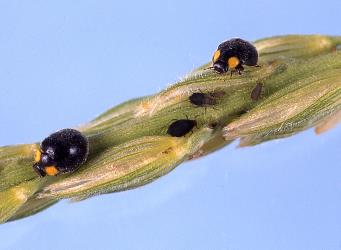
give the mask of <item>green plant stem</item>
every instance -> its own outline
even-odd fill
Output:
[[[207,64],[192,72],[181,81],[155,95],[134,99],[109,110],[90,122],[78,128],[89,138],[90,152],[87,162],[75,173],[54,177],[39,178],[32,168],[35,151],[40,147],[38,143],[5,147],[0,147],[0,223],[34,214],[54,204],[60,199],[69,198],[75,200],[82,200],[92,196],[135,188],[150,182],[169,172],[182,162],[200,157],[215,151],[227,145],[236,139],[240,139],[240,146],[250,146],[269,140],[290,136],[313,126],[319,126],[318,131],[323,131],[339,121],[341,106],[341,53],[338,49],[341,43],[341,37],[317,36],[285,36],[263,39],[254,43],[260,54],[259,63],[261,67],[247,67],[242,75],[219,74],[208,68],[211,64]],[[186,117],[197,120],[197,126],[192,132],[181,138],[172,137],[167,134],[167,129],[174,119],[185,119]],[[212,107],[197,107],[189,102],[189,96],[195,92],[210,93],[218,91],[225,94],[217,98],[217,104]],[[260,83],[263,87],[259,100],[251,99],[251,92]]]

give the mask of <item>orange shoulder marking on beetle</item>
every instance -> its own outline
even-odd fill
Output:
[[[221,52],[222,51],[218,50],[216,51],[215,52],[213,58],[213,63],[215,63],[219,58],[221,54]]]
[[[238,58],[236,57],[232,57],[228,59],[228,64],[229,68],[234,69],[238,66],[240,62]]]
[[[40,150],[37,149],[35,152],[34,159],[35,162],[39,162],[41,159],[41,154]]]
[[[46,174],[50,176],[54,176],[58,174],[59,173],[58,169],[54,166],[47,166],[43,169],[45,169]]]

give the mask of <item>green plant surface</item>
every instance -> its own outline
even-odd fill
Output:
[[[254,43],[259,53],[259,67],[246,67],[242,75],[218,74],[210,68],[211,64],[206,64],[190,73],[177,83],[154,95],[131,100],[109,110],[93,120],[77,128],[89,138],[90,152],[87,162],[75,173],[58,176],[39,178],[33,169],[34,153],[39,147],[39,143],[0,147],[0,223],[17,219],[37,213],[65,198],[77,201],[96,195],[132,189],[150,182],[166,174],[185,161],[204,156],[229,144],[236,139],[240,139],[240,146],[251,146],[270,140],[290,136],[307,129],[316,126],[316,132],[321,133],[334,126],[341,120],[341,37],[337,36],[305,35],[291,35],[262,39]],[[191,133],[179,138],[167,134],[168,127],[175,119],[196,119],[197,125]],[[198,107],[190,103],[189,96],[195,92],[210,93],[220,93],[216,98],[216,105],[207,107]],[[263,87],[258,101],[251,97],[251,93],[258,84]]]

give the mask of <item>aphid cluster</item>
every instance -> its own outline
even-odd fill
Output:
[[[35,158],[35,163],[32,168],[42,177],[46,176],[44,175],[54,176],[65,173],[70,173],[76,170],[86,161],[89,149],[88,139],[78,131],[73,129],[64,129],[50,135],[42,141],[40,145],[40,149],[36,151]]]
[[[235,38],[224,42],[220,44],[214,54],[212,59],[213,65],[214,70],[220,73],[224,73],[231,69],[231,76],[233,71],[238,71],[239,75],[244,69],[243,65],[252,66],[257,66],[258,58],[258,53],[256,48],[249,42],[239,38]]]
[[[200,92],[194,93],[189,97],[190,104],[191,103],[199,107],[204,107],[213,106],[217,104],[217,98],[221,97],[226,93],[223,91],[215,91],[217,92],[205,93]],[[184,136],[188,133],[193,130],[193,128],[197,126],[197,122],[196,120],[192,120],[187,118],[188,119],[181,119],[177,120],[170,124],[167,131],[168,134],[175,137],[180,137]]]

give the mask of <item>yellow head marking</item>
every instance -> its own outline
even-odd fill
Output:
[[[221,54],[221,52],[222,51],[218,50],[216,51],[215,52],[213,58],[213,63],[215,63],[219,58]]]
[[[232,57],[228,59],[228,65],[230,69],[235,69],[240,63],[239,59],[236,57]]]
[[[50,176],[54,176],[58,174],[59,173],[58,169],[54,166],[46,166],[45,169],[46,174]]]
[[[35,152],[34,159],[35,162],[39,162],[41,159],[41,154],[40,150],[36,150]]]

